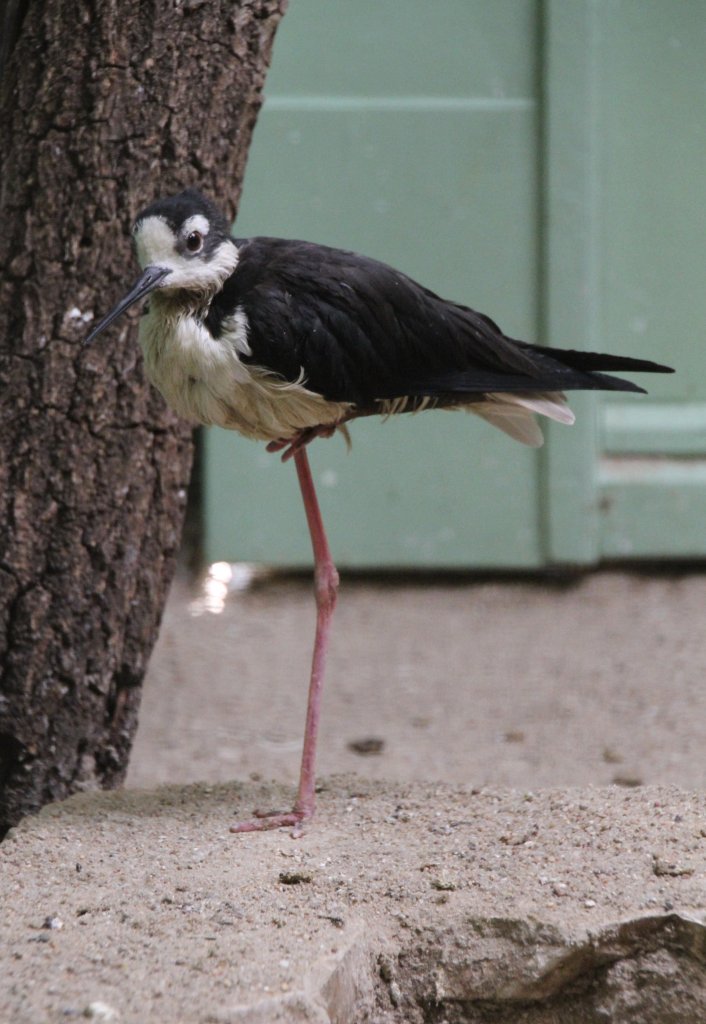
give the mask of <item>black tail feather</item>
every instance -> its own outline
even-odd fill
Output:
[[[673,368],[647,360],[602,353],[557,349],[534,345],[512,339],[505,339],[523,350],[532,360],[534,372],[511,371],[506,368],[493,369],[480,367],[428,373],[422,378],[412,377],[399,381],[394,392],[377,396],[381,398],[391,398],[404,394],[449,399],[455,396],[465,396],[471,401],[470,396],[498,392],[558,392],[580,390],[614,391],[646,393],[644,388],[631,381],[599,371],[673,373]]]
[[[409,379],[395,394],[412,394],[422,396],[441,396],[482,394],[493,392],[542,392],[584,390],[617,391],[645,393],[645,389],[631,381],[597,372],[587,372],[560,364],[558,369],[549,368],[533,377],[520,374],[511,374],[478,370],[429,375],[425,380]],[[396,397],[392,394],[380,394],[380,398]]]
[[[533,345],[527,345],[531,350],[540,352],[553,358],[574,369],[582,371],[620,371],[666,373],[674,372],[673,368],[647,360],[610,354],[551,348],[549,349]]]

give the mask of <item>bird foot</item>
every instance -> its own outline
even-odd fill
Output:
[[[304,429],[291,438],[272,441],[265,448],[270,453],[275,453],[285,449],[281,457],[282,462],[287,462],[299,451],[305,447],[317,437],[331,437],[336,429],[336,424],[332,425],[321,425]]]
[[[273,812],[262,812],[256,809],[254,819],[239,822],[230,827],[230,832],[238,834],[242,833],[271,830],[282,828],[292,827],[291,838],[300,838],[303,834],[303,823],[312,816],[313,812],[301,811],[295,809],[288,813]]]
[[[342,419],[332,424],[323,424],[303,429],[292,437],[278,439],[267,443],[266,450],[270,453],[276,453],[284,450],[281,458],[282,462],[287,462],[299,451],[303,449],[316,438],[331,438],[339,428],[346,439],[346,443],[350,448],[350,438],[345,424],[346,420]]]

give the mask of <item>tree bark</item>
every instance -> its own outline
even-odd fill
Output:
[[[0,11],[4,32],[0,86],[0,690],[0,829],[4,831],[26,813],[83,787],[117,785],[123,780],[136,723],[141,683],[156,634],[179,543],[191,455],[190,428],[177,419],[145,382],[133,322],[122,322],[88,348],[81,345],[92,319],[105,313],[138,273],[130,250],[129,229],[135,214],[151,199],[196,183],[233,216],[275,31],[288,0],[33,0],[27,5],[6,0]]]

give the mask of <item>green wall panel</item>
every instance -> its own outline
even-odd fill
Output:
[[[485,566],[535,564],[532,554],[539,544],[534,475],[526,471],[522,450],[509,442],[503,451],[484,444],[491,429],[467,415],[433,412],[423,416],[357,423],[352,431],[353,445],[349,454],[341,438],[318,442],[310,448],[311,464],[332,549],[339,566],[456,567],[466,564]],[[250,445],[214,431],[209,456],[210,530],[218,545],[208,552],[210,560],[226,558],[286,566],[311,565],[310,545],[293,465],[283,465],[260,446]],[[496,482],[492,488],[479,487],[479,482],[493,477]]]
[[[665,0],[595,0],[585,3],[550,0],[545,4],[543,61],[544,209],[544,338],[554,345],[573,335],[579,347],[643,356],[676,366],[674,376],[640,377],[650,396],[606,395],[572,401],[572,407],[583,412],[581,431],[550,431],[550,443],[542,454],[545,495],[543,526],[548,558],[571,561],[706,555],[706,531],[702,526],[706,445],[704,349],[698,342],[706,319],[706,289],[702,286],[706,252],[706,208],[702,174],[706,161],[706,61],[706,3]],[[596,429],[589,429],[587,401],[594,405]]]
[[[697,0],[673,3],[656,0],[601,2],[595,56],[595,117],[600,130],[595,146],[599,186],[595,210],[601,258],[598,286],[600,331],[608,348],[671,363],[678,371],[671,377],[643,378],[650,397],[633,403],[618,395],[607,396],[601,403],[601,457],[597,466],[597,499],[600,508],[601,552],[606,558],[706,556],[706,375],[704,368],[706,309],[706,193],[703,186],[706,150],[706,4]]]
[[[537,0],[334,0],[293,0],[278,32],[274,60],[266,85],[268,97],[326,96],[393,97],[494,97],[531,95],[535,87],[537,27]]]
[[[281,110],[276,103],[264,110],[250,159],[243,198],[235,229],[237,235],[272,234],[304,238],[361,251],[397,266],[447,297],[495,310],[507,332],[534,332],[537,312],[536,211],[537,178],[535,168],[536,128],[534,107],[526,100],[513,100],[487,108],[385,109],[357,106],[348,110],[317,109]]]
[[[678,460],[645,457],[638,459],[612,457],[603,459],[600,474],[600,486],[602,517],[602,554],[608,558],[682,558],[705,552],[704,510],[706,506],[706,462],[702,460]]]
[[[600,246],[601,334],[612,349],[664,361],[677,360],[680,374],[651,381],[650,394],[661,400],[706,400],[703,341],[706,318],[706,193],[704,177],[706,166],[706,1],[692,0],[676,3],[653,0],[601,3],[600,32],[596,51],[597,115],[601,128],[597,149],[601,189],[598,210]]]

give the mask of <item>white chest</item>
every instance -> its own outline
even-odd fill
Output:
[[[214,339],[195,313],[172,313],[154,304],[141,321],[139,337],[149,378],[176,412],[192,421],[234,429],[251,438],[269,440],[292,437],[299,431],[308,427],[338,422],[350,411],[350,404],[329,402],[305,387],[303,370],[299,381],[293,383],[284,381],[266,368],[243,363],[240,356],[251,353],[247,338],[248,322],[240,309],[230,318],[219,338]]]
[[[231,393],[242,370],[236,351],[230,346],[214,339],[194,314],[165,314],[160,310],[151,309],[141,321],[139,337],[149,378],[162,394],[170,406],[182,416],[203,423],[222,423],[225,416],[218,397]]]

